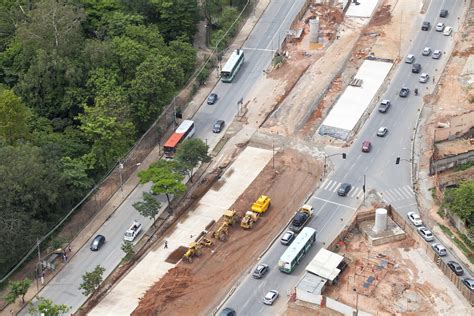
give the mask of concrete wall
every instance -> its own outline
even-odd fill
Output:
[[[456,155],[440,159],[435,161],[432,158],[430,161],[430,175],[431,175],[450,169],[462,164],[472,161],[474,161],[474,150],[470,150],[470,151]]]
[[[460,137],[468,132],[474,125],[474,111],[470,111],[456,116],[451,116],[448,120],[450,127],[448,128],[438,128],[434,130],[434,143],[439,142],[451,139]]]

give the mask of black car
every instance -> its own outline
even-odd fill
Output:
[[[421,30],[424,31],[428,31],[430,28],[430,22],[425,21],[422,23]]]
[[[453,261],[449,261],[447,264],[450,269],[457,275],[460,276],[464,274],[463,268],[457,262]]]
[[[399,95],[401,97],[407,97],[409,95],[410,91],[408,88],[404,87],[402,88],[401,89]]]
[[[448,15],[448,10],[446,9],[442,9],[440,12],[439,16],[443,18],[447,17]]]
[[[414,63],[412,66],[412,73],[419,73],[421,70],[421,64],[417,63]]]
[[[213,127],[213,132],[216,133],[220,133],[223,129],[225,125],[225,121],[221,120],[217,120],[219,121],[216,121]]]
[[[104,245],[105,241],[105,237],[102,235],[97,235],[93,240],[91,243],[90,248],[93,251],[97,251]]]
[[[218,98],[218,95],[216,93],[212,93],[208,96],[207,103],[208,105],[212,105],[216,103]]]
[[[351,189],[351,184],[347,183],[342,183],[338,189],[337,193],[338,193],[339,196],[346,196],[349,192]]]
[[[259,264],[256,268],[252,275],[255,279],[259,279],[263,277],[268,271],[269,270],[269,266],[266,264]]]
[[[231,308],[224,308],[219,314],[219,316],[235,316],[236,314],[235,310]]]

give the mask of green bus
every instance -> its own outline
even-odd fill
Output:
[[[305,227],[298,235],[295,239],[283,254],[280,259],[278,264],[279,268],[282,272],[289,273],[293,272],[296,267],[301,261],[302,259],[312,246],[316,239],[316,230],[309,227]]]
[[[244,52],[240,49],[238,49],[233,52],[221,71],[221,78],[222,82],[232,82],[235,76],[239,70],[244,61]]]

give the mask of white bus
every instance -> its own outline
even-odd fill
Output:
[[[286,250],[280,258],[278,265],[281,271],[289,274],[289,273],[293,272],[296,267],[302,259],[312,246],[316,239],[316,230],[309,227],[305,227],[298,235],[295,239]]]
[[[188,120],[184,120],[170,137],[164,145],[164,153],[166,159],[170,159],[175,155],[177,146],[184,140],[193,136],[195,132],[195,126],[194,121]]]
[[[221,78],[222,82],[232,82],[236,74],[240,68],[244,61],[244,52],[240,49],[238,49],[233,52],[221,71]]]

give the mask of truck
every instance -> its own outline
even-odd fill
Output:
[[[251,210],[256,213],[261,214],[265,212],[266,212],[270,205],[270,197],[263,195],[261,195],[252,205]]]
[[[293,218],[289,228],[293,231],[297,233],[301,231],[307,222],[308,222],[312,215],[314,210],[312,206],[307,204],[305,204],[297,211]]]
[[[240,226],[245,229],[251,229],[254,224],[258,219],[258,214],[254,212],[250,211],[247,211],[241,221],[241,222]]]
[[[124,235],[124,240],[127,241],[134,241],[137,236],[138,236],[142,229],[142,225],[138,221],[134,221]]]

